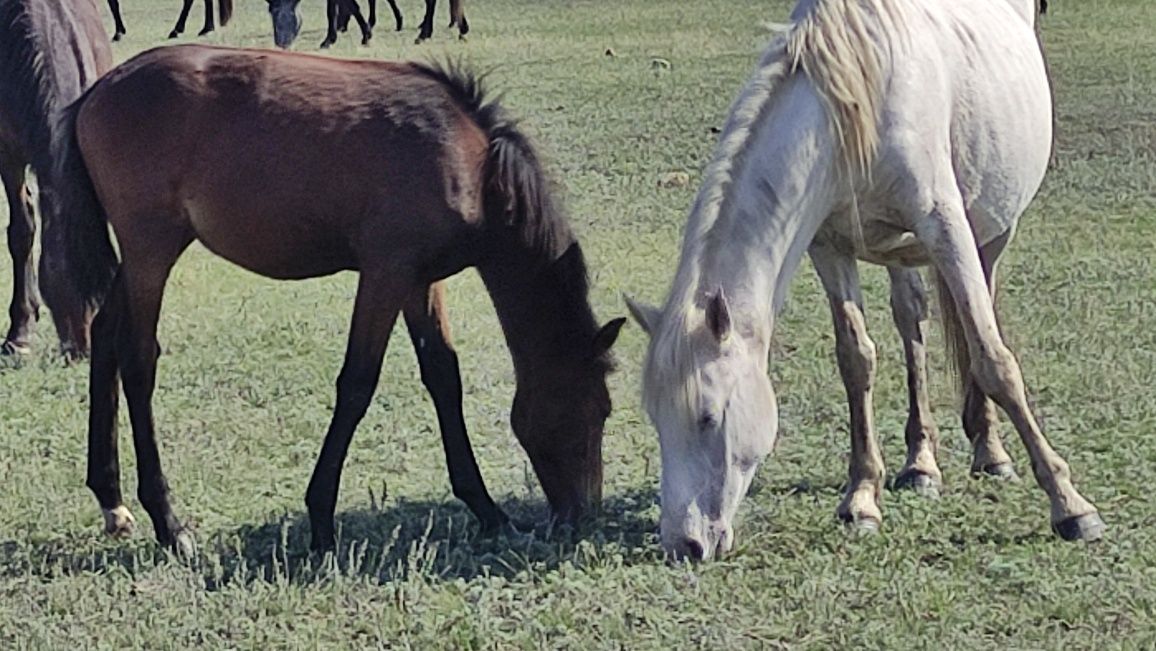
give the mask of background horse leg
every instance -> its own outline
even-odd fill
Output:
[[[908,386],[909,411],[905,431],[907,458],[904,466],[894,480],[894,488],[910,488],[929,495],[937,495],[942,482],[941,472],[937,465],[938,431],[931,410],[927,387],[927,360],[925,337],[929,314],[923,280],[918,270],[896,267],[888,267],[891,285],[891,306],[893,317],[903,343]]]
[[[420,25],[418,36],[414,43],[420,43],[425,40],[429,39],[432,35],[434,15],[434,11],[436,7],[436,0],[425,0],[426,7],[423,19]]]
[[[327,30],[325,38],[319,47],[322,49],[326,49],[336,42],[337,36],[337,4],[338,0],[327,0],[326,4],[327,18]],[[346,8],[343,5],[343,10]]]
[[[1102,536],[1104,525],[1094,506],[1075,489],[1068,464],[1052,447],[1040,429],[1029,407],[1019,364],[1003,341],[998,328],[992,298],[985,279],[981,257],[960,200],[958,195],[951,200],[935,202],[936,209],[919,222],[918,235],[932,255],[939,273],[939,281],[946,291],[941,303],[951,302],[955,309],[943,308],[945,327],[968,355],[970,362],[967,367],[980,390],[1003,408],[1018,431],[1031,459],[1033,472],[1038,483],[1048,495],[1051,503],[1051,522],[1054,529],[1063,539],[1096,539]],[[983,255],[994,265],[994,251],[984,251]]]
[[[837,515],[846,522],[866,530],[876,530],[882,522],[882,514],[879,506],[885,474],[883,459],[874,430],[872,392],[876,363],[875,345],[868,336],[862,308],[862,298],[855,259],[819,240],[810,246],[809,253],[829,299],[835,329],[837,360],[847,395],[850,412],[851,453],[849,465],[849,481],[843,498],[837,509]]]
[[[9,150],[0,146],[0,171],[10,211],[10,219],[7,231],[8,247],[13,263],[13,291],[9,311],[11,320],[10,327],[0,349],[0,354],[8,355],[28,352],[34,322],[38,319],[40,303],[35,267],[32,254],[35,232],[34,210],[25,181],[25,162]]]
[[[395,269],[379,269],[371,271],[363,269],[360,275],[345,358],[337,383],[337,399],[330,425],[308,487],[305,498],[311,525],[311,547],[315,550],[329,549],[335,545],[334,515],[343,464],[355,430],[367,410],[378,382],[384,354],[396,318],[412,290],[406,274]]]
[[[213,4],[213,0],[204,0],[205,8],[205,14],[204,23],[202,29],[198,32],[198,36],[203,36],[215,30]]]
[[[118,306],[116,355],[131,423],[138,470],[138,498],[152,521],[158,542],[186,556],[195,553],[195,544],[191,535],[174,515],[156,441],[154,420],[151,402],[155,386],[157,357],[159,353],[156,337],[158,320],[165,286],[172,267],[193,238],[184,232],[157,233],[158,223],[124,238],[118,231],[123,261],[118,276],[122,300]]]
[[[123,287],[118,276],[114,281],[104,304],[92,323],[89,397],[88,464],[86,484],[98,500],[105,522],[105,534],[121,537],[131,534],[135,524],[133,516],[124,504],[120,484],[117,420],[119,393],[116,351],[119,315],[124,309]]]
[[[494,531],[508,522],[508,517],[496,506],[486,488],[469,441],[462,411],[462,389],[458,359],[451,342],[450,327],[445,305],[443,284],[439,282],[420,292],[415,292],[404,308],[405,321],[419,362],[422,380],[434,403],[437,414],[453,492],[456,497],[465,503],[479,520],[483,531]]]
[[[464,0],[450,0],[449,6],[450,12],[450,22],[448,27],[451,28],[456,24],[459,30],[459,39],[464,40],[469,31],[469,24],[464,12]]]
[[[372,37],[372,29],[365,19],[356,0],[337,0],[345,4],[345,8],[357,22],[362,35],[361,45],[367,45],[370,41]]]
[[[194,0],[183,0],[183,5],[176,24],[169,35],[169,39],[176,38],[184,32],[187,18]]]
[[[122,18],[119,5],[119,0],[108,0],[108,4],[114,20],[115,26],[115,33],[111,40],[115,42],[121,40],[122,36],[127,33]]]
[[[396,0],[388,0],[391,9],[395,19],[396,27],[396,31],[402,31],[403,27],[403,17],[396,3]]]

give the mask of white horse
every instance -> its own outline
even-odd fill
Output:
[[[674,284],[662,309],[629,302],[634,317],[651,336],[643,381],[643,403],[658,431],[662,455],[662,543],[670,555],[704,560],[733,547],[733,518],[760,462],[770,453],[777,435],[777,404],[766,368],[775,317],[804,252],[808,251],[830,300],[836,334],[838,363],[850,404],[852,449],[847,490],[836,512],[843,520],[871,530],[880,526],[884,465],[873,427],[872,404],[875,348],[865,329],[856,259],[902,268],[931,265],[939,283],[944,324],[966,382],[963,422],[974,449],[973,470],[1005,475],[1011,464],[995,430],[993,400],[1007,413],[1027,448],[1035,477],[1050,499],[1052,528],[1065,539],[1098,539],[1105,527],[1094,506],[1075,490],[1067,463],[1047,442],[1029,408],[1019,365],[1001,337],[993,305],[997,261],[1044,176],[1051,148],[1051,100],[1043,59],[1034,30],[1034,0],[799,0],[789,28],[772,42],[734,105],[691,212]],[[935,485],[940,479],[933,436],[914,436],[901,476],[908,485]],[[910,280],[915,271],[893,271],[892,280]]]

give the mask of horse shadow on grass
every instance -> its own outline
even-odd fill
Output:
[[[657,494],[639,489],[605,499],[601,515],[574,529],[551,524],[547,505],[539,499],[510,499],[501,505],[520,524],[492,535],[481,535],[473,515],[457,501],[398,501],[384,506],[372,505],[337,513],[337,543],[335,551],[319,555],[309,549],[310,526],[305,512],[288,513],[231,530],[197,536],[198,554],[183,560],[152,542],[151,527],[141,522],[134,540],[93,541],[91,532],[81,532],[38,540],[0,541],[0,577],[34,576],[44,579],[91,573],[140,575],[166,563],[184,563],[209,591],[256,582],[306,584],[331,581],[339,578],[385,583],[414,579],[440,581],[495,576],[510,578],[529,572],[549,571],[564,564],[585,567],[607,564],[660,563],[663,558],[657,540]]]

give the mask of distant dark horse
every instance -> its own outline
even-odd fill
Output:
[[[81,355],[88,351],[87,311],[83,300],[68,290],[70,285],[61,276],[62,241],[55,237],[54,229],[63,208],[59,200],[60,189],[53,173],[53,141],[59,112],[111,66],[110,46],[95,0],[3,0],[0,4],[0,171],[11,214],[7,233],[15,279],[10,310],[11,323],[1,347],[5,355],[28,350],[33,322],[38,319],[39,303],[36,268],[32,256],[35,227],[32,202],[26,186],[25,171],[30,166],[37,175],[45,236],[42,240],[41,273],[45,299],[52,312],[66,354]]]
[[[183,0],[183,5],[176,24],[170,33],[168,38],[176,38],[184,32],[188,15],[195,0]],[[119,41],[126,31],[122,18],[119,5],[119,0],[107,0],[115,23],[115,33],[112,40]],[[204,0],[205,8],[205,17],[203,27],[197,36],[202,36],[215,30],[212,0]],[[225,26],[231,18],[233,10],[233,0],[218,0],[220,25]]]
[[[357,21],[362,35],[362,44],[367,44],[372,37],[372,30],[376,22],[376,11],[375,0],[369,0],[370,19],[364,19],[356,0],[327,0],[327,33],[320,47],[324,49],[336,42],[337,33],[346,31],[350,17]],[[302,23],[298,8],[301,0],[267,0],[274,28],[274,42],[279,47],[288,48],[298,36]],[[470,29],[464,13],[463,0],[450,0],[450,27],[458,26],[460,35],[463,39]],[[419,31],[418,42],[429,38],[432,34],[434,12],[436,7],[436,0],[426,0],[426,11]],[[402,15],[394,0],[388,0],[395,18],[396,28],[399,32],[403,27]]]
[[[122,502],[115,432],[119,370],[134,433],[139,475],[139,497],[161,543],[184,549],[193,542],[173,514],[156,444],[151,404],[157,360],[155,333],[166,279],[176,261],[192,241],[253,272],[277,279],[302,279],[356,269],[359,279],[345,361],[337,381],[336,407],[306,495],[314,549],[333,545],[333,518],[343,460],[377,385],[386,344],[399,312],[403,315],[438,416],[453,491],[489,530],[507,521],[485,488],[469,444],[461,408],[462,388],[440,282],[467,267],[476,267],[494,303],[514,365],[517,386],[510,417],[514,433],[525,449],[556,517],[571,522],[600,503],[602,475],[601,440],[611,405],[605,379],[622,318],[599,327],[589,304],[586,268],[578,242],[555,203],[534,149],[496,102],[486,101],[478,81],[467,73],[411,64],[188,45],[151,50],[116,68],[69,109],[64,166],[79,193],[67,224],[77,290],[94,302],[105,296],[92,328],[88,481],[105,515],[108,533],[129,532],[133,520]],[[108,224],[116,235],[121,261],[110,244]]]

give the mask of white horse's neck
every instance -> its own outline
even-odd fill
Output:
[[[740,333],[769,345],[774,315],[786,297],[787,287],[812,239],[839,199],[834,195],[842,177],[836,169],[836,147],[822,102],[804,74],[785,79],[760,106],[736,152],[724,152],[731,134],[724,131],[715,165],[710,168],[688,224],[682,259],[666,309],[668,314],[677,309],[685,323],[690,312],[702,309],[705,298],[722,288],[730,304]],[[729,154],[729,168],[721,169],[716,162]]]

